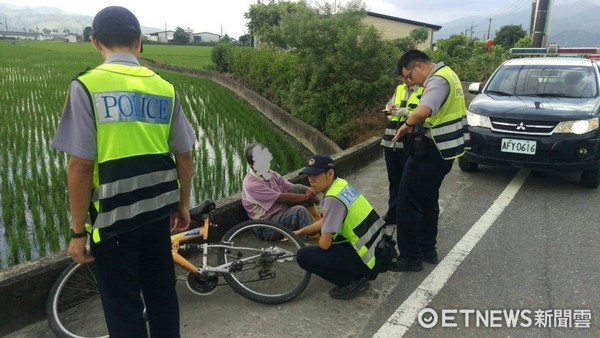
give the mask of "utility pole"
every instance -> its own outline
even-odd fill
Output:
[[[490,34],[491,26],[492,18],[490,13],[490,15],[487,34],[487,39],[490,39]]]
[[[8,33],[8,26],[6,17],[5,16],[5,22],[6,30]]]
[[[473,33],[474,32],[473,29],[473,25],[471,25],[469,38],[472,39]]]
[[[531,15],[530,21],[529,32],[530,36],[533,36],[533,30],[535,18],[535,11],[537,3],[537,0],[532,0]]]
[[[538,0],[536,6],[535,16],[533,28],[532,47],[545,47],[547,44],[548,35],[549,31],[549,12],[551,0]]]

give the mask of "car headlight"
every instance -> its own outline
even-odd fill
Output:
[[[555,129],[553,133],[570,133],[579,135],[598,129],[599,125],[599,121],[598,118],[594,118],[585,120],[566,121],[560,122]]]
[[[476,114],[469,111],[467,111],[467,117],[468,125],[470,126],[477,127],[481,127],[491,129],[491,123],[489,117],[482,115]]]

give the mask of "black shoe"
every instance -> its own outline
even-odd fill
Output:
[[[329,294],[332,298],[345,300],[353,298],[370,288],[370,284],[367,278],[364,277],[359,280],[354,280],[345,286],[341,287],[335,287],[329,290]]]
[[[396,220],[394,218],[390,217],[387,214],[382,217],[382,218],[384,221],[385,222],[384,225],[391,225],[396,224]]]
[[[404,258],[400,258],[395,262],[391,263],[388,268],[388,270],[396,272],[407,271],[420,271],[423,269],[423,265],[421,260],[415,259]]]
[[[427,263],[434,264],[438,264],[439,262],[439,258],[436,250],[434,249],[435,250],[423,253],[423,257],[422,260]]]

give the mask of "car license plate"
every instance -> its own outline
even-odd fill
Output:
[[[536,151],[536,141],[532,141],[515,139],[502,139],[501,151],[504,152],[523,154],[531,155],[535,155]]]

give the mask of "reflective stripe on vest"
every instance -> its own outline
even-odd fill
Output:
[[[179,189],[175,163],[170,154],[168,142],[175,101],[175,92],[172,85],[150,70],[144,67],[133,67],[115,64],[104,64],[82,75],[77,78],[86,88],[90,95],[96,123],[97,135],[97,157],[94,170],[93,184],[94,190],[91,209],[92,239],[97,243],[126,230],[133,225],[142,225],[168,216],[170,210],[176,207],[179,197]]]
[[[334,234],[333,238],[334,244],[343,242],[337,239],[341,237],[350,243],[357,253],[365,265],[372,269],[375,264],[375,247],[382,235],[381,229],[385,222],[380,218],[364,196],[351,186],[344,179],[338,178],[333,182],[324,197],[334,197],[343,203],[347,209],[347,214],[343,223],[341,233]]]
[[[466,121],[466,110],[463,89],[458,77],[448,66],[443,66],[433,74],[439,76],[445,79],[449,85],[450,89],[447,99],[435,115],[426,119],[423,125],[427,128],[430,128],[432,138],[443,159],[450,160],[464,155],[465,141],[466,141],[465,136],[468,132]]]
[[[387,125],[384,135],[382,138],[381,145],[390,148],[396,148],[400,149],[404,147],[403,141],[393,142],[391,141],[395,135],[400,125],[406,120],[407,116],[397,117],[393,115],[389,115],[388,118],[390,121]],[[406,107],[411,113],[418,105],[423,92],[423,88],[419,87],[418,89],[412,92],[406,103]],[[406,98],[406,84],[400,84],[396,90],[394,104],[399,107],[404,99]]]

